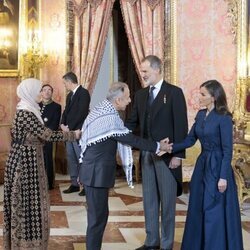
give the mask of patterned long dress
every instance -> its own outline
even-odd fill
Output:
[[[70,132],[66,133],[59,131],[52,131],[44,126],[33,113],[23,110],[19,110],[16,114],[12,127],[11,133],[12,139],[12,145],[9,156],[6,163],[4,182],[4,249],[19,249],[45,250],[48,248],[49,228],[49,199],[48,194],[47,179],[45,171],[43,155],[43,146],[45,141],[62,141],[75,139],[74,133]]]

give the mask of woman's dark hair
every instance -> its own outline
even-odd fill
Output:
[[[223,86],[216,80],[210,80],[205,82],[199,87],[205,87],[206,89],[213,98],[214,96],[214,101],[215,109],[217,113],[226,115],[227,114],[231,115],[231,113],[229,111],[226,96]]]

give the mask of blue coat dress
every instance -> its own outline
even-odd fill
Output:
[[[173,144],[173,151],[175,152],[193,146],[198,138],[201,144],[201,153],[198,157],[190,184],[190,196],[186,222],[181,250],[243,250],[241,222],[237,192],[237,188],[235,183],[234,174],[231,166],[233,141],[232,138],[232,118],[228,115],[220,115],[214,109],[206,116],[206,109],[198,112],[193,126],[185,140],[181,143]],[[223,193],[218,192],[218,182],[220,178],[227,179],[227,190]]]

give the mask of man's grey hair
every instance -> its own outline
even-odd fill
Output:
[[[148,61],[150,63],[150,67],[156,70],[157,69],[159,69],[160,74],[162,71],[162,63],[161,59],[154,55],[149,55],[145,57],[142,61],[143,62]]]
[[[110,102],[112,102],[117,98],[121,97],[123,94],[126,88],[128,88],[128,85],[126,83],[122,82],[114,82],[110,87],[106,97]]]

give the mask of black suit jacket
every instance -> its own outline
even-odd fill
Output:
[[[44,125],[52,130],[58,130],[60,122],[61,116],[61,105],[53,101],[52,102],[46,105],[45,106],[44,108],[41,116],[42,116],[44,123]],[[41,101],[39,104],[40,108],[44,107],[43,106],[43,104]]]
[[[184,96],[182,90],[178,87],[163,81],[161,88],[159,92],[151,106],[150,111],[150,118],[149,122],[151,135],[154,141],[159,141],[167,137],[170,139],[170,142],[180,142],[186,137],[188,129],[187,116],[186,104]],[[143,138],[144,133],[146,117],[145,118],[146,113],[148,97],[149,93],[149,87],[140,90],[136,93],[130,118],[126,121],[125,125],[131,130],[134,131],[138,124],[140,127],[140,134]],[[181,167],[171,170],[178,183],[178,195],[182,193],[182,171]],[[173,156],[183,158],[185,158],[185,151],[183,151],[173,154],[164,154],[161,158],[167,163],[165,164],[169,165],[170,161]]]
[[[156,142],[150,140],[146,140],[136,136],[130,133],[126,135],[117,137],[110,138],[102,142],[97,143],[92,145],[87,148],[84,154],[83,161],[81,165],[79,174],[80,182],[86,186],[97,187],[101,187],[108,188],[113,187],[115,182],[116,164],[116,159],[117,141],[146,151],[156,152],[157,146]]]
[[[88,114],[89,110],[90,96],[88,90],[87,90],[80,85],[78,89],[76,91],[74,95],[71,91],[67,96],[65,109],[62,115],[62,117],[61,124],[68,125],[68,126],[70,130],[74,130],[81,129],[84,121]],[[72,95],[73,95],[72,101],[71,99]]]

